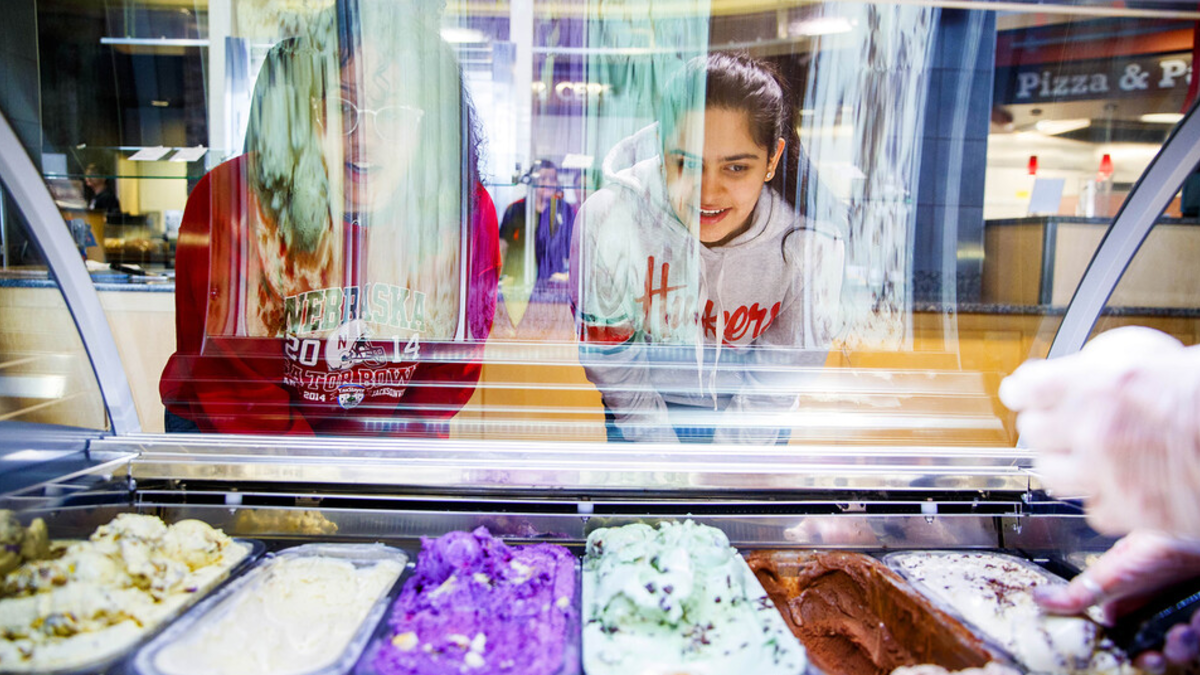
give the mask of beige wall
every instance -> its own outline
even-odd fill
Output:
[[[1200,226],[1161,224],[1155,227],[1121,279],[1109,304],[1113,306],[1138,307],[1200,308],[1200,266],[1194,263],[1200,259]],[[992,225],[985,228],[985,256],[983,268],[983,301],[988,302],[1036,306],[1041,281],[1043,224],[1022,225]],[[1108,224],[1058,223],[1053,253],[1051,305],[1067,306],[1107,231]]]
[[[988,303],[1015,304],[1036,304],[1039,293],[1043,250],[1043,226],[1039,224],[995,226],[985,227],[985,258],[983,268],[982,301]]]
[[[160,433],[164,430],[164,407],[158,392],[158,382],[167,361],[175,349],[175,310],[173,293],[145,292],[101,292],[100,298],[129,380],[143,432]]]
[[[1113,306],[1200,308],[1200,264],[1200,226],[1161,224],[1153,229],[1121,279],[1109,304]],[[1056,251],[1053,302],[1062,306],[1069,302],[1101,241],[1107,228],[1102,225],[1064,224],[1059,226]]]

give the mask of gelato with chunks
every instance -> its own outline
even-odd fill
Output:
[[[391,588],[403,570],[404,556],[397,551],[397,557],[359,564],[347,558],[297,554],[289,555],[287,551],[254,571],[236,591],[218,603],[178,639],[164,646],[152,659],[156,670],[165,675],[216,675],[254,673],[265,675],[295,675],[314,672],[334,664],[344,653],[374,605]]]
[[[747,566],[720,530],[689,521],[681,523],[663,523],[656,529],[642,523],[595,531],[588,537],[584,569],[584,664],[587,675],[630,674],[682,675],[775,674],[797,675],[805,670],[806,655]]]
[[[330,535],[338,532],[338,526],[318,510],[288,510],[271,508],[273,509],[241,509],[235,521],[233,531],[238,534],[261,535],[299,534],[310,535]]]
[[[198,521],[183,521],[170,527],[154,516],[123,514],[95,531],[88,540],[70,544],[59,558],[28,562],[4,578],[0,598],[0,671],[38,671],[86,666],[118,655],[224,578],[232,567],[249,553],[249,547]]]
[[[577,630],[577,576],[575,559],[565,547],[547,544],[511,547],[492,537],[484,527],[471,532],[452,532],[436,539],[423,539],[417,565],[392,607],[385,638],[364,656],[364,669],[380,675],[462,673],[529,675],[547,675],[576,672],[578,664],[571,645]]]
[[[0,571],[0,575],[5,575],[19,567],[23,562],[43,559],[50,556],[48,531],[42,518],[35,518],[28,527],[24,527],[11,510],[0,510]]]
[[[949,608],[1024,664],[1031,672],[1055,674],[1132,672],[1125,655],[1101,636],[1099,626],[1088,618],[1049,615],[1033,600],[1033,590],[1036,586],[1063,581],[1033,564],[1007,555],[978,552],[911,552],[889,555],[886,560],[922,591]]]
[[[883,564],[864,554],[836,551],[757,551],[747,554],[746,560],[794,633],[804,645],[812,663],[829,675],[886,675],[898,667],[932,664],[954,670],[985,666],[992,657],[982,642],[957,620],[932,605]]]

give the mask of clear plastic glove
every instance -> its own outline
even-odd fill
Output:
[[[1104,333],[1092,340],[1079,354],[1050,361],[1028,361],[1001,384],[1000,399],[1018,414],[1017,428],[1027,446],[1038,452],[1037,469],[1045,486],[1060,497],[1085,496],[1089,523],[1100,532],[1120,535],[1137,528],[1154,529],[1185,537],[1200,538],[1200,371],[1200,348],[1185,348],[1175,339],[1149,328],[1127,327]]]
[[[1109,551],[1065,586],[1042,586],[1035,590],[1035,600],[1049,612],[1061,614],[1078,614],[1093,606],[1098,606],[1106,623],[1112,623],[1118,618],[1141,607],[1170,587],[1200,576],[1200,542],[1177,539],[1157,532],[1138,530],[1123,538]],[[1147,652],[1137,657],[1135,664],[1149,672],[1161,672],[1168,663],[1179,665],[1195,664],[1200,656],[1200,612],[1196,612],[1189,624],[1178,624],[1168,632],[1163,652]]]

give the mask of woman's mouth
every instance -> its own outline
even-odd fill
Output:
[[[355,177],[364,177],[368,175],[374,167],[374,165],[368,162],[352,162],[345,162],[347,173]]]
[[[732,209],[728,208],[707,209],[701,207],[699,210],[701,224],[710,225],[720,222],[728,213]]]

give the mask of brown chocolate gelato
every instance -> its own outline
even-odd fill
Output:
[[[883,564],[864,554],[838,551],[755,551],[745,555],[750,566],[795,635],[807,648],[810,661],[828,675],[887,675],[898,667],[932,663],[953,671],[983,666],[993,659],[984,644],[963,625],[934,606]]]

